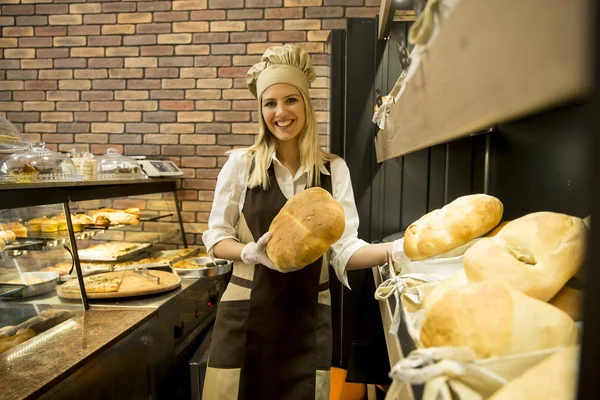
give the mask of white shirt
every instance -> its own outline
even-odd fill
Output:
[[[208,223],[208,229],[203,234],[203,241],[210,256],[214,257],[213,248],[219,242],[225,239],[233,239],[239,241],[237,236],[236,227],[244,204],[251,161],[240,152],[232,153],[220,172],[218,177],[213,204]],[[330,163],[331,173],[324,167],[321,172],[332,176],[332,195],[343,207],[345,214],[345,231],[340,239],[329,248],[329,260],[339,280],[348,287],[346,268],[347,263],[356,250],[368,244],[356,236],[359,222],[348,168],[344,160],[335,156]],[[306,188],[307,173],[302,166],[293,177],[290,171],[273,155],[274,172],[279,186],[284,196],[288,199]]]

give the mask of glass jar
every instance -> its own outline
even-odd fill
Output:
[[[103,156],[99,156],[97,160],[97,179],[101,180],[108,179],[144,179],[146,177],[140,165],[135,159],[119,154],[117,150],[113,148],[108,148],[106,152]]]
[[[35,142],[30,145],[30,149],[22,153],[14,154],[4,160],[0,167],[0,182],[34,182],[57,181],[74,181],[81,180],[81,176],[77,172],[75,166],[69,157],[63,154],[55,152],[45,148],[45,143],[41,142]]]

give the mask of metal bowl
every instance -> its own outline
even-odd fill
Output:
[[[19,290],[3,296],[4,299],[9,298],[22,298],[34,296],[50,292],[55,290],[59,276],[56,272],[25,272],[23,273],[13,273],[4,275],[0,275],[0,284],[6,284],[13,280],[25,280],[25,285]],[[26,282],[31,279],[36,279],[34,280],[42,279],[41,282],[28,285]]]
[[[191,260],[200,266],[206,266],[203,268],[190,269],[174,268],[175,261],[170,263],[170,267],[173,273],[183,278],[207,278],[227,274],[232,269],[233,262],[222,259],[215,259],[215,263],[210,257],[200,257],[196,258],[190,258],[185,260]]]

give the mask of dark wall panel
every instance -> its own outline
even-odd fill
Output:
[[[590,112],[588,106],[578,105],[499,126],[491,136],[491,146],[492,152],[490,182],[491,193],[501,199],[505,206],[505,219],[513,219],[528,213],[542,210],[560,212],[583,217],[587,216],[590,209],[586,171],[590,158],[590,139],[585,126],[586,114]]]

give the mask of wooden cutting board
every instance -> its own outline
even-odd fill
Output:
[[[137,274],[133,270],[113,272],[95,275],[92,276],[98,277],[102,276],[107,277],[123,276],[118,291],[105,293],[87,293],[88,298],[92,299],[115,298],[139,296],[166,292],[178,288],[181,283],[181,278],[173,273],[156,270],[150,270],[151,274],[160,278],[160,283],[157,284],[149,279]],[[60,297],[68,299],[81,299],[79,290],[78,281],[73,279],[57,287],[57,292]]]

